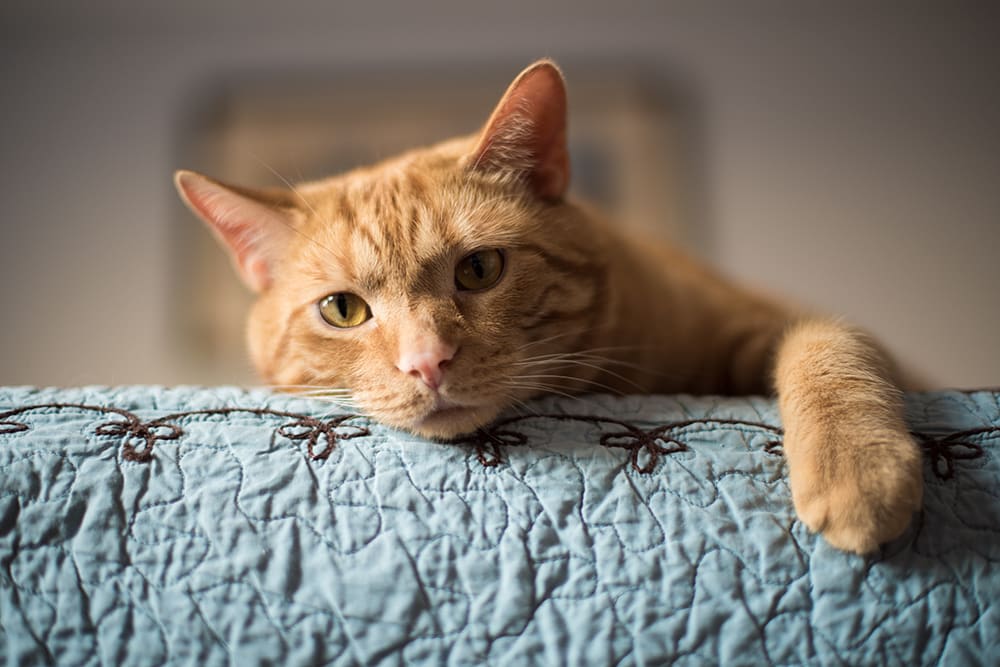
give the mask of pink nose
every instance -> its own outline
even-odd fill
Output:
[[[443,374],[448,363],[455,355],[457,348],[440,340],[432,340],[405,347],[401,352],[397,365],[400,371],[421,379],[423,383],[433,390],[437,390],[443,380]]]

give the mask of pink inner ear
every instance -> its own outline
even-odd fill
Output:
[[[255,291],[261,291],[270,286],[272,279],[271,265],[275,259],[275,252],[288,235],[289,222],[282,213],[226,186],[191,172],[179,172],[176,178],[176,184],[185,201],[195,213],[207,223],[229,252],[244,282]]]
[[[567,105],[565,87],[560,72],[551,62],[542,61],[526,69],[512,84],[488,121],[475,153],[474,165],[478,168],[509,169],[527,172],[532,186],[539,197],[550,200],[559,199],[564,194],[569,182],[569,161],[566,140],[566,125]]]

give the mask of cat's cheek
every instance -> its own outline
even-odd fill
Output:
[[[473,339],[480,338],[485,344],[505,342],[507,338],[519,329],[526,305],[531,303],[531,293],[524,290],[517,276],[508,276],[503,282],[492,289],[477,293],[459,295],[456,304],[465,322]]]
[[[250,358],[259,375],[269,383],[281,383],[280,368],[276,367],[275,360],[277,348],[277,342],[280,337],[280,328],[279,323],[284,319],[279,316],[277,305],[267,296],[262,296],[254,303],[247,322],[246,337]]]

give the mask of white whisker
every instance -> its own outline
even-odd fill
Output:
[[[577,355],[560,355],[559,357],[547,360],[516,363],[511,365],[526,366],[530,369],[544,370],[550,367],[563,367],[576,366],[591,369],[618,379],[636,389],[641,393],[645,389],[640,385],[627,377],[602,365],[573,357]],[[606,364],[613,364],[614,360],[597,357],[590,357]]]
[[[513,388],[528,389],[546,394],[557,395],[564,398],[596,407],[602,407],[592,399],[588,398],[586,394],[570,394],[559,390],[548,384],[540,383],[527,383],[507,381],[506,384]]]
[[[579,397],[563,390],[557,386],[550,383],[517,380],[513,379],[504,380],[504,385],[517,389],[524,389],[546,393],[556,394],[568,398],[575,399]]]
[[[504,398],[515,403],[518,408],[522,410],[526,411],[532,415],[537,417],[541,415],[535,410],[528,405],[527,402],[510,395],[505,395]]]
[[[581,382],[593,386],[598,387],[618,395],[624,395],[624,393],[613,387],[595,380],[566,375],[556,374],[532,374],[530,375],[520,375],[516,377],[519,379],[548,379],[565,380],[573,382]]]
[[[575,330],[567,331],[534,341],[531,341],[513,350],[514,353],[520,352],[534,346],[545,344],[568,336],[579,335],[593,331],[593,328],[584,328]]]

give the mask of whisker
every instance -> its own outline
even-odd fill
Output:
[[[313,401],[314,400],[326,403],[335,405],[344,408],[357,409],[360,407],[352,403],[345,402],[332,398],[321,396],[317,396],[311,397]]]
[[[308,399],[319,400],[346,408],[357,409],[358,404],[349,390],[341,388],[318,385],[293,385],[271,384],[266,388],[277,390],[288,390],[292,396]]]
[[[306,384],[265,384],[256,386],[253,388],[263,388],[280,390],[283,389],[303,389],[322,388],[326,385]]]
[[[642,365],[594,355],[583,355],[577,357],[569,356],[547,359],[529,360],[521,362],[511,362],[511,366],[543,367],[547,365],[554,365],[578,363],[582,364],[587,363],[599,364],[598,369],[611,373],[609,366],[615,366],[655,375],[665,375],[658,371],[650,370]]]
[[[531,341],[513,350],[514,353],[520,352],[534,346],[545,344],[568,336],[581,335],[598,329],[589,326],[588,328],[577,329],[566,331],[541,339],[535,341]]]
[[[527,402],[510,395],[505,395],[504,398],[515,403],[518,408],[529,413],[534,416],[538,417],[542,416],[538,412],[529,406]]]
[[[315,386],[288,387],[288,389],[302,392],[317,391],[340,392],[348,392],[349,390],[339,387],[325,386],[313,385]]]
[[[354,408],[356,409],[361,407],[357,403],[334,396],[317,395],[308,398],[311,400],[317,400],[336,404],[345,407]]]
[[[609,385],[593,380],[573,376],[556,374],[535,374],[531,375],[519,375],[518,378],[529,379],[541,379],[545,378],[566,380],[576,382],[582,382],[592,386],[596,386],[618,395],[625,395],[621,391]]]
[[[320,395],[337,396],[348,398],[353,396],[352,392],[343,389],[331,388],[317,388],[313,389],[291,389],[287,392],[294,396],[305,397]]]
[[[644,391],[643,387],[634,381],[606,367],[578,359],[568,356],[551,360],[537,362],[533,362],[529,364],[511,364],[514,365],[526,365],[532,368],[550,366],[577,366],[592,369],[611,376],[631,386],[640,392]],[[605,361],[604,359],[596,358],[601,361]]]
[[[369,405],[378,406],[380,410],[388,412],[402,411],[413,412],[414,408],[421,407],[425,404],[426,399],[418,395],[412,395],[400,396],[390,393],[381,394],[377,396],[370,393],[355,394],[355,398],[358,403],[363,403]]]
[[[506,385],[516,389],[524,389],[541,392],[547,394],[554,394],[571,399],[577,399],[580,397],[555,388],[552,385],[536,383],[512,382],[507,381]]]
[[[354,398],[352,393],[341,390],[312,390],[301,392],[295,395],[302,396],[326,396],[344,398]]]
[[[626,361],[596,353],[608,351],[634,351],[644,349],[649,349],[653,346],[613,346],[611,347],[591,348],[575,352],[556,353],[526,357],[518,361],[508,363],[509,365],[520,366],[541,366],[558,362],[577,363],[581,365],[588,365],[584,362],[591,362],[599,365],[601,370],[618,378],[645,392],[646,388],[641,387],[630,380],[611,370],[608,366],[631,369],[650,377],[667,378],[677,378],[677,373],[669,373],[641,364]]]
[[[570,394],[556,389],[550,385],[542,383],[519,383],[507,381],[507,383],[510,387],[529,389],[547,394],[557,395],[565,398],[597,408],[604,408],[591,398],[588,398],[586,394]]]
[[[538,355],[531,357],[526,357],[526,359],[541,358],[566,355],[583,355],[594,354],[602,352],[612,352],[635,351],[646,349],[650,349],[651,346],[622,345],[624,346],[609,346],[590,348],[586,348],[579,350],[574,350]]]

